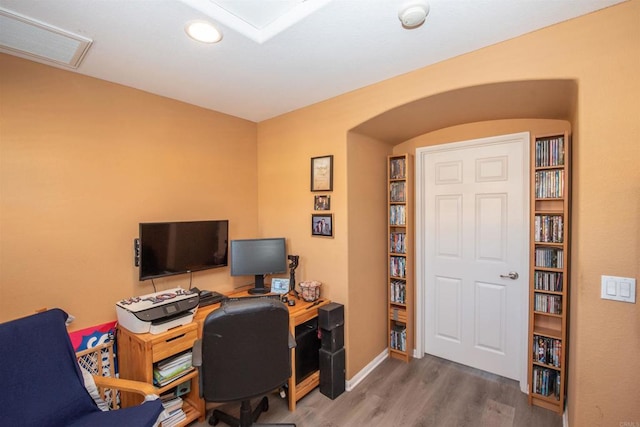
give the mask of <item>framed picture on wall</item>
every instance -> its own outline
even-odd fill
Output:
[[[333,214],[312,214],[312,236],[333,237]]]
[[[330,210],[330,196],[328,195],[317,195],[315,196],[314,197],[314,210],[319,211]]]
[[[311,158],[311,191],[332,191],[333,181],[332,183],[333,161],[333,155],[328,155],[324,156]]]

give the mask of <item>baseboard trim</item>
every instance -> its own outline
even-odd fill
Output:
[[[346,381],[346,391],[350,391],[353,389],[363,380],[380,364],[388,357],[388,349],[386,349],[377,356],[368,364],[360,371],[349,380]]]

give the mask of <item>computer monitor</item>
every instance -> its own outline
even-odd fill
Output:
[[[249,239],[233,240],[230,242],[231,270],[231,276],[239,276],[254,275],[254,288],[249,290],[249,294],[264,294],[269,292],[264,285],[264,277],[269,274],[284,273],[287,269],[287,262],[285,238],[265,238],[261,239]]]

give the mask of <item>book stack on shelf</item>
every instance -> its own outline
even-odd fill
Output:
[[[389,156],[387,165],[388,191],[388,235],[389,239],[388,252],[388,328],[389,352],[390,356],[407,362],[411,359],[413,346],[413,247],[411,239],[413,231],[413,221],[411,213],[413,212],[413,197],[411,164],[412,158],[407,154]]]
[[[192,353],[190,350],[165,359],[155,364],[154,365],[153,372],[154,384],[159,387],[163,387],[170,383],[194,370],[192,363]]]
[[[165,410],[168,415],[168,417],[162,421],[161,426],[164,427],[173,427],[177,425],[186,419],[186,415],[182,408],[183,402],[182,398],[173,396],[163,398],[163,406]]]
[[[535,137],[532,147],[531,236],[530,284],[529,373],[530,385],[529,402],[555,411],[561,414],[564,410],[566,383],[565,361],[567,349],[567,321],[569,280],[568,276],[570,215],[570,146],[567,133],[556,135]]]

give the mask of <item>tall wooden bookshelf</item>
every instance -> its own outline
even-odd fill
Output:
[[[529,403],[555,411],[562,415],[564,409],[566,388],[566,367],[568,344],[568,303],[569,289],[570,231],[571,155],[569,133],[534,136],[531,151],[532,176],[531,183],[530,283],[529,350],[528,376],[529,382]]]
[[[410,362],[414,346],[414,266],[413,217],[414,213],[413,200],[413,167],[412,156],[408,154],[388,156],[387,163],[388,204],[387,208],[388,218],[388,242],[387,246],[388,278],[387,282],[388,304],[388,345],[390,357]]]

